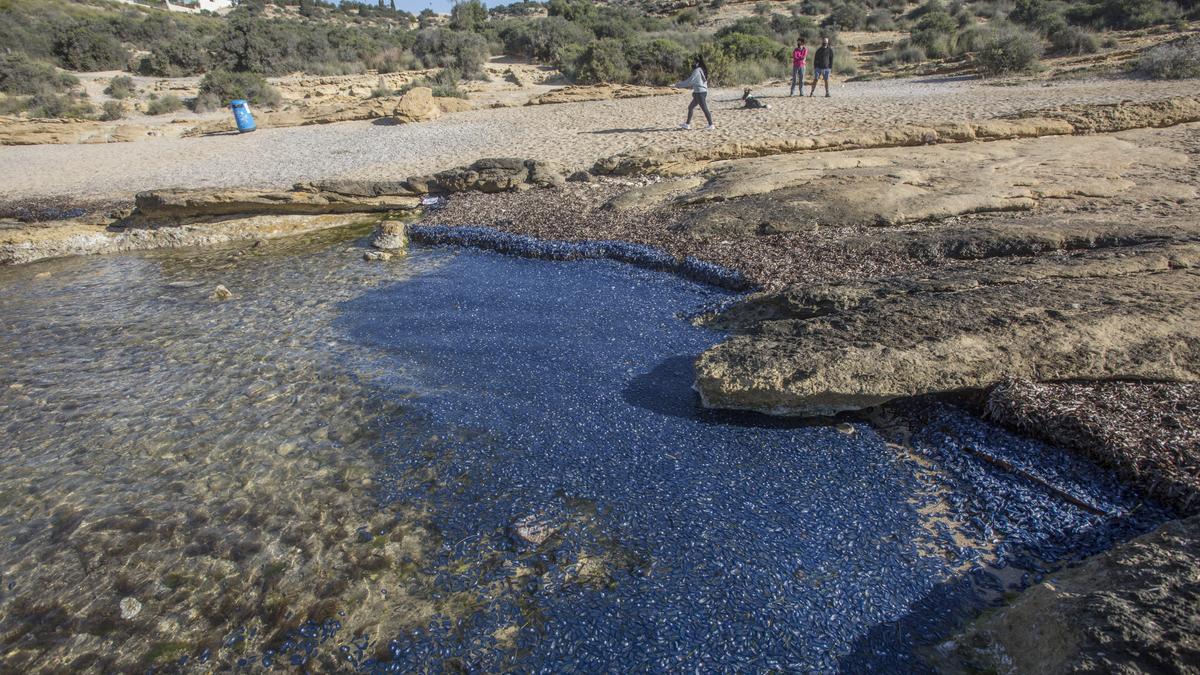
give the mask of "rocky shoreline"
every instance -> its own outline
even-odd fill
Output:
[[[24,262],[41,257],[259,237],[271,222],[288,222],[294,231],[328,226],[336,220],[413,209],[428,195],[449,195],[444,207],[427,210],[411,230],[416,241],[478,245],[550,257],[615,257],[705,278],[757,285],[762,290],[703,320],[731,337],[698,357],[695,386],[708,406],[803,416],[826,416],[923,396],[983,392],[991,418],[1098,459],[1144,490],[1172,502],[1183,513],[1194,512],[1200,472],[1200,413],[1194,384],[1200,377],[1200,179],[1200,132],[1195,99],[1038,116],[1051,139],[1010,134],[982,143],[941,133],[899,143],[885,134],[877,143],[839,143],[818,154],[781,146],[721,150],[713,154],[614,160],[614,173],[646,175],[603,177],[520,159],[488,159],[454,170],[390,181],[329,181],[296,185],[289,191],[162,191],[138,195],[136,211],[119,224],[57,222],[0,228],[1,261]]]

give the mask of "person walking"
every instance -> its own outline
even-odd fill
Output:
[[[790,96],[794,96],[796,92],[798,86],[803,97],[803,89],[805,80],[804,75],[808,54],[808,50],[805,43],[805,39],[802,37],[797,40],[796,46],[792,53],[792,75]]]
[[[692,99],[688,107],[687,121],[680,125],[680,129],[690,129],[693,115],[696,107],[700,107],[708,123],[707,130],[715,129],[713,118],[707,104],[707,97],[709,80],[708,69],[702,57],[697,57],[693,63],[693,71],[688,78],[676,84],[676,88],[692,89]]]
[[[814,79],[812,83],[812,88],[810,92],[810,98],[814,95],[817,87],[818,81],[823,78],[825,89],[825,96],[830,98],[829,82],[833,66],[833,50],[830,44],[830,39],[826,36],[822,41],[822,45],[816,52],[814,58]]]

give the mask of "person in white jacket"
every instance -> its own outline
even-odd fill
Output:
[[[698,57],[693,64],[693,71],[688,78],[676,84],[675,87],[689,89],[693,92],[691,101],[688,107],[687,121],[679,127],[683,129],[690,129],[695,108],[699,106],[705,116],[708,123],[707,130],[715,129],[712,115],[707,105],[707,96],[709,80],[707,67],[702,57]]]

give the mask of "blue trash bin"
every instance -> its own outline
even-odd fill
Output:
[[[239,132],[244,133],[253,132],[256,128],[256,123],[250,111],[248,101],[240,99],[231,101],[231,106]]]

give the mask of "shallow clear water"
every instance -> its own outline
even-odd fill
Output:
[[[986,590],[1003,587],[977,563],[1071,558],[1150,526],[1166,515],[1117,486],[1108,474],[980,424],[953,409],[936,408],[907,448],[888,443],[864,424],[850,436],[831,427],[701,411],[690,387],[693,356],[721,338],[679,317],[729,296],[710,287],[608,261],[545,262],[456,249],[417,249],[403,260],[371,265],[347,247],[359,233],[344,231],[261,246],[74,259],[0,272],[0,535],[0,632],[4,665],[12,668],[273,667],[295,664],[405,670],[790,669],[918,668],[913,646],[934,639]],[[962,442],[1005,457],[1112,515],[1099,517],[960,452]],[[236,294],[223,303],[209,297],[218,282]]]

